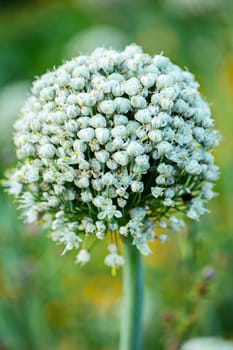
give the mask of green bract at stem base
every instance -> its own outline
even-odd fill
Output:
[[[143,300],[144,280],[143,273],[142,260],[141,255],[138,249],[127,239],[123,239],[124,257],[125,262],[123,269],[123,305],[121,325],[120,344],[120,350],[142,350],[142,335],[143,313]]]

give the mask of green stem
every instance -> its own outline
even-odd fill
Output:
[[[143,307],[143,289],[144,285],[142,263],[141,259],[141,255],[137,248],[131,244],[132,243],[124,239],[124,256],[125,262],[123,272],[123,305],[121,327],[120,350],[142,350],[142,329]]]

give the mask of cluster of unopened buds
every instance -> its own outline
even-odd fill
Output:
[[[51,236],[54,241],[64,244],[64,253],[73,249],[78,249],[77,262],[84,264],[90,260],[90,252],[94,243],[107,237],[109,244],[109,253],[104,260],[106,264],[114,268],[123,265],[124,261],[119,249],[119,239],[126,239],[138,248],[142,254],[147,255],[151,252],[147,242],[156,238],[165,242],[168,236],[160,230],[181,229],[184,225],[182,215],[196,220],[207,211],[203,204],[215,195],[211,187],[218,177],[218,169],[215,165],[211,150],[219,143],[220,137],[218,131],[213,130],[214,123],[210,115],[209,107],[198,92],[198,85],[190,72],[183,70],[162,55],[151,56],[142,52],[141,48],[135,45],[130,45],[121,52],[101,48],[97,49],[90,55],[79,56],[40,77],[33,83],[32,90],[15,124],[14,140],[19,161],[15,169],[10,170],[5,185],[10,193],[15,196],[26,223],[42,223],[51,229]]]

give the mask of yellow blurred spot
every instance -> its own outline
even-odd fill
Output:
[[[106,273],[106,275],[98,275],[94,276],[88,280],[84,288],[85,298],[91,302],[98,306],[103,310],[104,309],[112,308],[113,300],[117,300],[121,294],[121,280],[120,275],[113,279],[112,276]]]

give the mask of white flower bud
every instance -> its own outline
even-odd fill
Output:
[[[137,96],[133,96],[131,99],[131,105],[136,108],[145,108],[147,104],[147,102],[145,98],[139,95],[135,95]]]
[[[105,173],[102,177],[102,181],[104,185],[108,186],[113,185],[116,181],[116,180],[113,174],[109,172]]]
[[[117,151],[119,152],[115,152],[112,156],[116,163],[122,166],[126,166],[128,163],[129,162],[127,153],[124,151]]]
[[[87,147],[87,146],[83,141],[79,140],[75,140],[73,144],[73,146],[74,150],[81,153],[86,151]]]
[[[66,110],[66,112],[69,118],[75,118],[80,114],[80,110],[77,106],[73,105],[69,105]]]
[[[137,95],[139,92],[141,88],[141,85],[138,79],[136,78],[131,78],[124,83],[124,87],[125,93],[129,95],[130,96]]]
[[[85,191],[81,193],[81,200],[85,203],[91,202],[93,197],[91,193],[92,192],[86,191]]]
[[[168,74],[162,74],[158,76],[156,83],[157,88],[160,90],[164,88],[166,88],[172,86],[174,83],[172,76]]]
[[[83,89],[85,85],[85,80],[82,78],[73,78],[70,83],[71,87],[75,90],[79,90],[79,91]]]
[[[164,155],[172,150],[172,145],[166,141],[163,141],[157,144],[157,146],[158,152],[160,156],[163,155]]]
[[[109,152],[108,152],[105,150],[101,150],[96,152],[95,151],[95,156],[98,161],[102,163],[106,163],[109,158],[110,157]]]
[[[148,135],[149,139],[153,142],[157,143],[161,141],[162,139],[162,134],[160,130],[153,130],[149,132]]]
[[[139,167],[147,169],[150,167],[149,158],[149,156],[144,154],[144,155],[137,156],[135,159],[135,162]]]
[[[128,123],[128,119],[125,115],[117,114],[118,115],[114,115],[114,122],[115,126],[124,125],[126,125]]]
[[[84,65],[82,65],[75,67],[75,68],[72,72],[72,76],[75,78],[80,78],[80,77],[85,79],[89,79],[90,75],[89,69]]]
[[[105,117],[100,114],[98,114],[94,116],[89,119],[89,125],[93,127],[94,128],[105,128],[107,124],[106,121]]]
[[[46,158],[53,158],[56,152],[56,148],[51,144],[50,143],[46,143],[42,145],[39,149],[39,153],[41,157]]]
[[[80,130],[77,134],[80,139],[85,142],[88,142],[92,140],[95,136],[95,132],[93,128],[87,128]]]
[[[89,124],[90,117],[89,119],[89,117],[79,117],[77,120],[78,126],[79,124],[80,129],[84,129],[88,128]]]
[[[135,119],[141,123],[149,123],[151,120],[152,119],[150,111],[147,109],[143,109],[138,111],[135,113]]]
[[[80,188],[88,188],[89,186],[89,181],[88,177],[81,177],[80,179],[76,180],[75,181],[75,185]]]
[[[81,249],[76,258],[76,262],[82,264],[82,265],[87,263],[88,262],[89,262],[91,257],[89,252],[85,249]]]
[[[110,115],[114,113],[116,108],[116,103],[114,101],[110,100],[107,100],[100,102],[98,107],[100,112],[101,112],[107,115]]]
[[[158,187],[151,187],[151,192],[153,196],[153,197],[157,198],[162,196],[164,191],[164,188],[160,187],[156,186]]]
[[[142,145],[135,141],[131,141],[128,146],[127,145],[126,151],[129,156],[138,156],[144,153],[144,147]]]
[[[202,168],[200,164],[195,160],[190,160],[186,162],[185,167],[185,169],[189,174],[196,175],[194,174],[198,175],[202,172]]]
[[[127,134],[127,129],[124,125],[120,125],[115,127],[111,130],[111,133],[114,138],[115,137],[125,137]]]
[[[55,95],[55,91],[53,87],[47,87],[43,89],[42,90],[40,94],[41,99],[47,101],[49,101],[53,99]]]
[[[106,128],[97,128],[96,127],[95,132],[96,137],[100,144],[106,144],[108,142],[110,134],[108,129]]]
[[[121,198],[117,198],[117,202],[119,207],[122,208],[124,208],[126,206],[127,202],[125,199]]]
[[[114,101],[116,105],[116,112],[119,113],[125,114],[128,113],[131,107],[130,101],[126,98],[119,97],[114,100]]]
[[[142,84],[145,86],[145,87],[150,88],[155,84],[157,77],[157,75],[152,73],[148,73],[143,75],[142,75],[140,79]]]
[[[57,81],[58,85],[61,87],[67,86],[70,82],[71,79],[69,74],[65,71],[60,71],[58,72]]]
[[[133,181],[132,180],[131,186],[132,192],[143,192],[144,187],[143,182]]]

